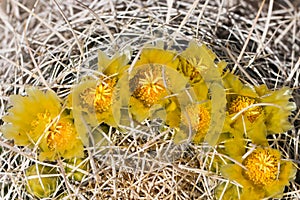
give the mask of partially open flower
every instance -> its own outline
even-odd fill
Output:
[[[26,173],[27,183],[26,188],[27,192],[39,198],[49,198],[55,191],[58,184],[58,178],[55,174],[55,169],[50,167],[44,166],[37,164],[38,165],[33,165],[26,169]]]
[[[258,148],[251,152],[248,156],[241,161],[243,166],[236,164],[229,164],[222,167],[221,171],[222,175],[230,179],[230,180],[238,182],[242,187],[241,199],[257,199],[257,200],[268,197],[274,197],[279,198],[283,193],[284,187],[288,185],[290,180],[294,179],[296,172],[296,170],[291,161],[286,161],[281,159],[280,151],[270,148]]]
[[[176,69],[189,78],[190,82],[192,85],[204,79],[207,83],[212,81],[218,83],[221,79],[221,74],[226,65],[227,65],[225,61],[217,61],[217,55],[204,44],[198,45],[195,41],[191,41],[187,49],[180,54],[180,66]]]
[[[295,108],[294,103],[288,101],[291,97],[288,88],[283,88],[276,91],[271,91],[267,89],[265,85],[254,87],[244,84],[235,76],[228,72],[223,78],[225,87],[227,90],[227,118],[226,122],[230,124],[223,126],[232,129],[239,130],[241,136],[245,135],[251,139],[254,143],[262,145],[267,145],[266,135],[274,133],[281,133],[288,130],[291,126],[288,121],[288,117]],[[225,129],[222,131],[231,131]]]
[[[27,91],[28,96],[15,95],[10,97],[11,102],[13,106],[9,111],[9,114],[2,119],[8,123],[3,126],[2,130],[5,137],[13,139],[17,145],[38,145],[41,150],[40,159],[44,160],[45,159],[53,160],[61,156],[66,158],[79,157],[83,156],[83,146],[74,127],[73,120],[65,111],[63,112],[59,98],[53,92],[49,91],[45,93],[36,88],[29,88]]]

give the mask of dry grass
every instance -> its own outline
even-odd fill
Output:
[[[162,39],[170,46],[179,50],[185,48],[188,40],[194,38],[209,45],[220,58],[228,61],[228,67],[246,81],[252,84],[265,84],[272,89],[288,86],[293,88],[293,95],[298,108],[290,118],[295,127],[286,133],[269,138],[270,144],[283,152],[284,157],[292,160],[300,166],[299,150],[300,146],[300,95],[299,81],[300,69],[300,10],[296,1],[286,0],[276,1],[272,0],[259,3],[250,0],[206,1],[169,1],[91,0],[82,2],[69,0],[37,1],[29,0],[21,2],[13,0],[2,0],[0,12],[0,93],[1,118],[6,114],[8,97],[12,94],[23,94],[25,86],[34,85],[44,90],[53,89],[62,98],[66,97],[74,84],[96,67],[94,62],[97,50],[101,49],[109,55],[130,46],[135,54],[147,43],[151,43]],[[164,135],[159,135],[154,129],[160,122],[153,122],[129,129],[125,137],[118,138],[117,132],[110,130],[110,134],[116,136],[114,145],[98,148],[86,148],[87,159],[90,163],[91,169],[80,182],[73,181],[64,176],[63,162],[42,164],[56,166],[60,181],[55,194],[65,193],[64,199],[213,199],[214,190],[218,183],[227,182],[216,173],[211,172],[211,159],[216,156],[223,157],[211,147],[203,145],[197,146],[191,144],[175,147],[170,140],[157,140]],[[0,180],[0,199],[34,199],[25,191],[26,179],[24,170],[33,163],[37,162],[35,153],[26,148],[13,146],[11,142],[0,136],[1,149]],[[300,199],[300,175],[298,170],[297,178],[285,192],[284,199]],[[159,134],[172,134],[169,129]]]

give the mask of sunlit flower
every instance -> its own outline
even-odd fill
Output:
[[[51,196],[55,191],[58,184],[58,177],[54,175],[55,173],[55,169],[50,167],[44,166],[37,164],[38,165],[33,165],[26,169],[26,175],[27,183],[26,188],[27,192],[39,198],[46,198]]]
[[[181,77],[177,78],[177,83],[175,80],[175,73],[180,76],[173,68],[180,63],[174,52],[156,48],[144,48],[139,59],[136,63],[133,69],[129,74],[130,79],[129,84],[130,95],[129,104],[129,110],[134,119],[140,122],[150,117],[159,117],[166,121],[170,126],[174,126],[180,124],[180,110],[178,113],[178,101],[173,94],[185,87],[184,80],[180,79]]]
[[[236,164],[229,164],[222,167],[221,171],[222,175],[238,183],[242,186],[242,191],[240,199],[260,199],[270,197],[280,197],[283,193],[285,186],[289,185],[289,181],[295,178],[296,170],[291,161],[286,161],[281,159],[280,151],[270,148],[258,148],[251,152],[248,156],[242,160],[242,165]]]
[[[79,157],[83,156],[83,146],[74,127],[73,121],[65,110],[63,111],[60,100],[53,92],[49,91],[45,93],[36,88],[30,88],[26,91],[29,96],[12,95],[10,99],[12,106],[9,110],[9,114],[2,119],[7,123],[2,127],[2,131],[5,137],[9,139],[13,139],[17,145],[30,145],[28,146],[38,145],[41,151],[40,155],[40,159],[44,160],[45,159],[53,160],[61,156],[66,158]]]
[[[226,122],[230,124],[225,124],[223,131],[229,131],[225,129],[234,129],[239,130],[241,135],[245,135],[251,139],[254,143],[262,145],[267,145],[266,135],[274,133],[281,133],[290,129],[291,125],[288,121],[288,117],[295,108],[295,104],[288,101],[292,97],[290,94],[289,89],[283,88],[276,91],[271,91],[264,85],[253,87],[242,83],[237,77],[230,73],[227,73],[223,78],[225,87],[227,90],[227,117]]]
[[[53,91],[48,91],[44,93],[38,89],[34,88],[28,88],[26,91],[28,96],[15,95],[11,95],[9,100],[12,106],[8,111],[8,115],[3,117],[4,122],[6,123],[1,129],[5,137],[9,139],[14,139],[15,144],[20,145],[33,145],[37,142],[44,132],[47,125],[50,121],[58,116],[62,109],[60,100]]]
[[[72,111],[74,117],[76,129],[85,145],[90,145],[90,142],[96,143],[103,138],[97,127],[101,124],[104,123],[114,127],[118,126],[120,118],[119,114],[120,112],[119,90],[116,86],[119,80],[130,66],[127,65],[130,59],[131,54],[129,50],[125,50],[121,53],[117,53],[110,58],[102,51],[98,51],[98,70],[93,77],[83,77],[80,83],[73,88],[69,98],[68,104]]]

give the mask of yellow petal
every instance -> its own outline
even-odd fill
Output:
[[[225,73],[227,74],[223,77],[224,85],[227,90],[227,94],[229,94],[229,96],[226,97],[230,97],[233,93],[233,95],[236,94],[243,96],[251,97],[254,98],[258,97],[258,95],[255,90],[254,88],[247,84],[247,85],[242,83],[237,76],[234,75],[230,73]],[[228,99],[229,103],[231,99]]]
[[[103,52],[102,51],[98,51],[98,70],[102,72],[107,76],[115,75],[122,76],[122,74],[129,66],[126,64],[129,62],[131,55],[129,48],[123,51],[125,52],[120,53],[116,53],[111,59]]]
[[[266,87],[267,86],[259,86],[255,88],[258,90],[262,96],[261,97],[261,102],[271,104],[270,106],[265,106],[264,108],[266,119],[266,125],[268,130],[272,133],[281,133],[286,131],[290,129],[292,126],[288,120],[289,115],[291,115],[291,112],[296,109],[295,103],[289,101],[292,97],[290,89],[285,87],[275,91],[268,91]]]
[[[139,66],[147,64],[152,64],[152,63],[164,65],[174,69],[176,69],[179,64],[179,59],[175,57],[178,55],[174,52],[156,48],[144,48],[141,53],[140,58],[136,63],[136,66]]]
[[[242,162],[242,157],[245,153],[245,146],[246,144],[243,138],[233,138],[226,141],[225,142],[225,150],[226,154],[230,156],[230,157],[239,162]]]
[[[290,181],[294,179],[295,179],[297,171],[297,168],[296,168],[294,163],[290,161],[283,161],[282,159],[280,167],[279,181],[286,185],[290,184],[287,182]]]
[[[251,187],[243,187],[241,196],[240,200],[260,200],[264,198],[265,196],[265,191],[259,188]]]
[[[252,184],[247,180],[246,180],[242,174],[242,168],[239,166],[235,164],[230,164],[223,166],[221,169],[221,173],[222,175],[230,180],[238,182],[241,185],[245,188],[253,187],[252,186]]]

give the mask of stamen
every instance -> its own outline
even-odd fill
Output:
[[[248,97],[244,96],[238,96],[230,102],[229,107],[229,113],[231,114],[235,114],[248,107],[258,102],[253,98]],[[263,112],[262,107],[258,106],[257,106],[247,109],[244,113],[244,114],[251,123],[253,123],[261,114]]]
[[[151,70],[149,73],[149,75],[146,71],[144,74],[145,78],[139,80],[139,84],[140,86],[134,91],[133,96],[143,102],[143,103],[146,107],[150,107],[156,103],[161,98],[161,94],[166,91],[164,87],[160,81],[163,79],[160,77],[156,77],[155,79]]]
[[[259,148],[252,153],[245,159],[243,163],[247,170],[244,171],[244,175],[256,185],[263,185],[261,186],[267,185],[271,183],[276,179],[279,172],[278,171],[278,165],[280,161],[280,155],[276,150],[270,149],[265,149]]]

